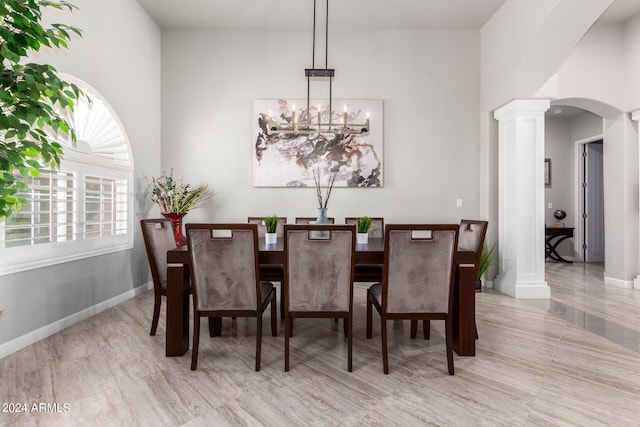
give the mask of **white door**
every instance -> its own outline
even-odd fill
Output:
[[[603,166],[603,146],[602,141],[590,143],[584,144],[584,172],[585,184],[583,184],[584,192],[584,215],[583,213],[585,234],[584,243],[584,262],[604,262],[604,205]]]

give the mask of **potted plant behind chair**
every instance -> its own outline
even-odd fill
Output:
[[[277,227],[279,220],[279,218],[276,214],[268,216],[263,217],[263,221],[266,229],[265,238],[265,244],[277,244]]]
[[[491,243],[487,240],[485,240],[477,271],[475,286],[476,291],[480,291],[482,287],[481,279],[483,275],[489,267],[493,264],[494,260],[494,254],[496,246],[495,243]]]
[[[357,218],[357,225],[356,242],[359,244],[368,244],[368,231],[372,223],[372,219],[367,216]]]

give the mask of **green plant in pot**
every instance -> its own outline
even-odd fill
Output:
[[[481,289],[481,279],[483,275],[487,270],[494,262],[494,255],[496,247],[496,244],[485,240],[477,271],[476,280],[476,289]]]
[[[357,226],[357,231],[356,240],[358,244],[368,244],[368,231],[372,223],[372,219],[367,216],[357,218],[356,222]]]
[[[277,226],[279,221],[279,217],[276,214],[268,216],[263,217],[263,222],[265,226],[266,231],[265,238],[266,244],[277,244]]]
[[[42,12],[48,8],[72,10],[76,7],[64,1],[31,0],[27,1],[8,0],[0,2],[0,222],[28,202],[23,195],[28,186],[25,182],[32,177],[38,177],[41,168],[55,168],[59,165],[63,147],[51,135],[58,133],[70,134],[75,144],[75,134],[65,117],[64,109],[73,111],[75,101],[83,94],[78,87],[59,78],[56,69],[50,65],[27,62],[32,53],[43,48],[67,48],[72,34],[82,35],[80,29],[64,24],[51,24],[46,28],[42,22]]]

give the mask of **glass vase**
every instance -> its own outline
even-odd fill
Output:
[[[328,208],[318,208],[317,211],[317,215],[316,224],[328,224]]]
[[[186,238],[182,232],[182,219],[187,213],[165,212],[161,214],[166,218],[170,219],[175,241],[177,247],[181,247],[186,245]]]
[[[329,223],[328,218],[328,208],[317,208],[317,218],[315,222],[316,225],[326,225]],[[327,231],[316,231],[311,233],[311,237],[317,239],[327,239],[330,237],[330,233]]]

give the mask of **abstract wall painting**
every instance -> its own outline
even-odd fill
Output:
[[[332,100],[332,131],[323,125],[318,132],[318,121],[325,124],[329,122],[329,100],[310,100],[309,120],[307,120],[307,100],[277,100],[254,100],[252,117],[253,125],[253,185],[257,187],[314,187],[313,170],[320,171],[322,186],[335,172],[336,176],[334,186],[339,187],[381,187],[383,183],[383,100]],[[348,134],[339,131],[346,116],[348,125],[369,123],[367,133]],[[306,132],[279,133],[272,130],[278,124],[290,125],[295,122],[301,128],[308,128]]]

